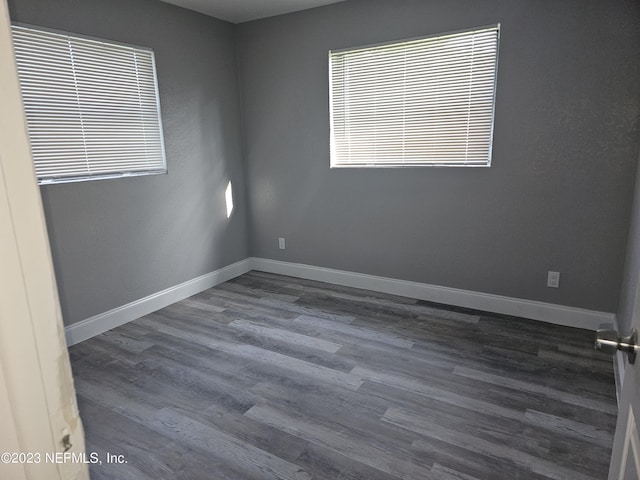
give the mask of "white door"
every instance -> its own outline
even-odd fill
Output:
[[[633,364],[629,364],[624,354],[625,367],[622,391],[619,402],[619,409],[610,470],[609,475],[609,480],[640,480],[640,441],[639,437],[640,413],[640,353]],[[640,332],[640,309],[636,308],[633,319],[633,327]],[[627,336],[630,332],[620,332]],[[619,352],[618,356],[623,357]]]
[[[40,195],[36,182],[26,131],[26,127],[14,59],[6,0],[0,0],[0,457],[0,480],[88,480],[87,465],[77,460],[85,449],[82,425],[79,417],[62,322]]]

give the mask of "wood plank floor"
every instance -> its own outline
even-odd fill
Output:
[[[200,479],[455,480],[544,479],[593,480],[606,478],[616,416],[616,402],[611,359],[593,350],[593,332],[456,308],[448,308],[416,300],[263,273],[252,272],[70,348],[75,383],[89,451],[125,455],[127,464],[91,465],[92,479]]]

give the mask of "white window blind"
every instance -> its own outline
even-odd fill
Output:
[[[390,44],[329,52],[330,77],[331,167],[466,166],[490,166],[491,156],[498,49],[499,25],[479,29]]]
[[[17,25],[12,27],[16,58],[32,153],[39,183],[46,183],[166,172],[166,166],[153,51],[147,49],[69,35]]]

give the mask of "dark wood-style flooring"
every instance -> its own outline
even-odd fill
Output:
[[[263,273],[252,272],[70,348],[75,383],[89,451],[124,455],[128,463],[91,465],[92,479],[142,480],[146,479],[223,480],[279,479],[376,480],[508,480],[525,479],[600,480],[606,478],[616,417],[616,402],[611,359],[593,351],[593,332],[526,320],[440,306],[406,298]]]

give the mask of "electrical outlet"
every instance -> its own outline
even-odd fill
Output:
[[[548,287],[555,288],[559,288],[560,274],[560,272],[550,271],[548,271],[547,286]]]
[[[285,238],[280,237],[278,240],[279,242],[279,249],[285,250],[284,249],[286,248],[285,243]]]

